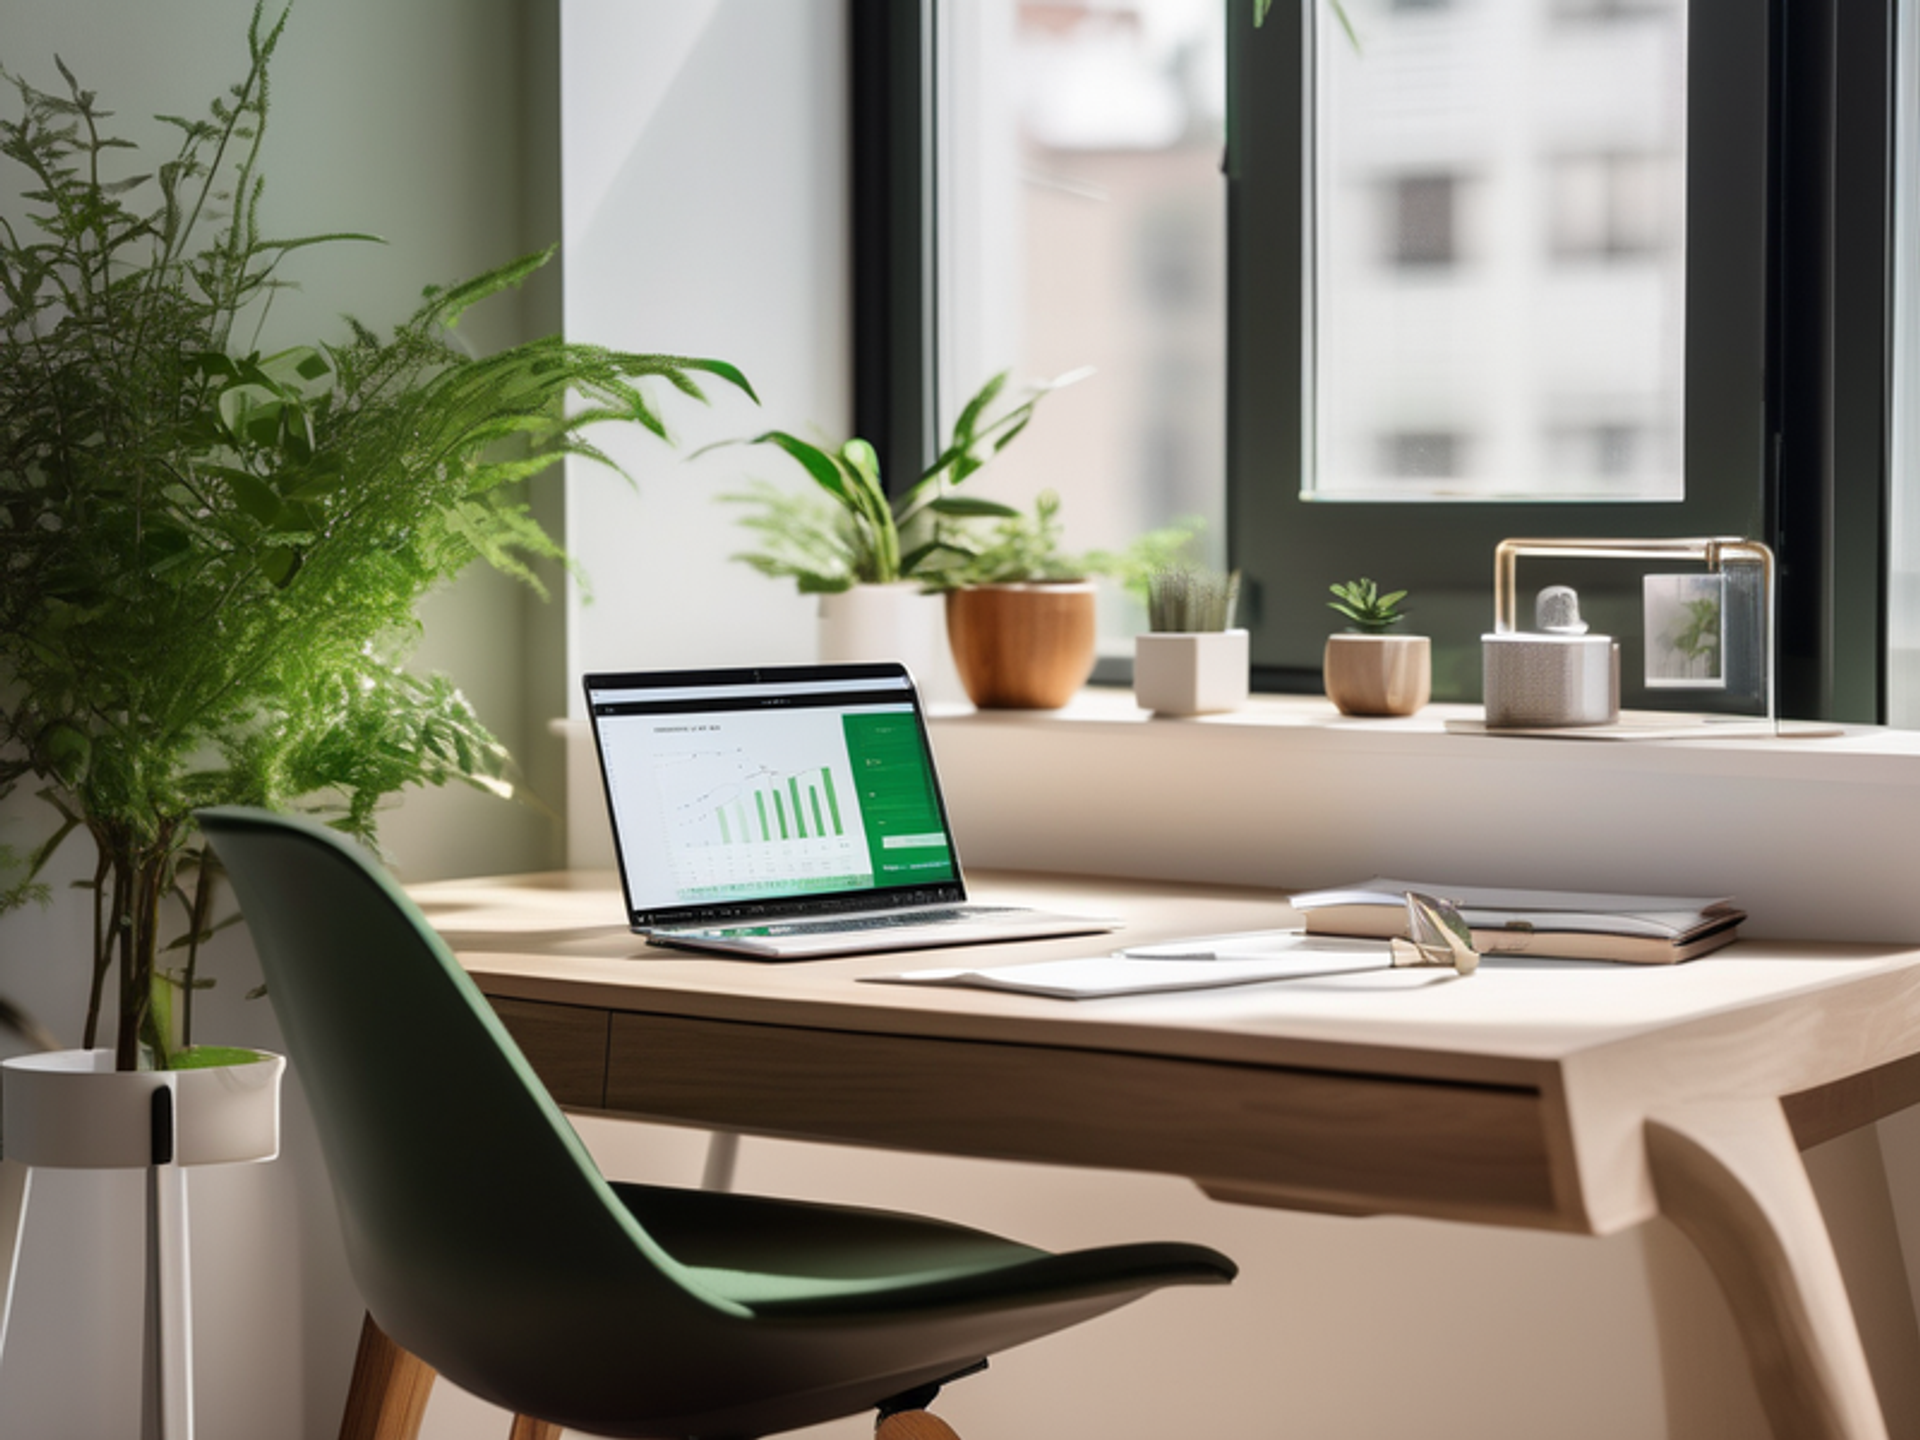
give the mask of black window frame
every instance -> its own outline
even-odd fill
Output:
[[[1731,81],[1755,103],[1763,140],[1744,153],[1757,208],[1740,219],[1737,261],[1689,241],[1688,488],[1709,502],[1701,520],[1672,505],[1346,504],[1348,536],[1314,553],[1337,577],[1390,569],[1386,554],[1467,556],[1450,574],[1395,575],[1423,593],[1422,629],[1447,629],[1464,646],[1491,620],[1492,542],[1504,535],[1736,533],[1765,539],[1779,557],[1778,696],[1782,715],[1874,722],[1885,717],[1892,146],[1895,0],[1735,0],[1692,0],[1763,17],[1731,46],[1690,45],[1690,83]],[[1304,393],[1304,34],[1299,7],[1321,0],[1280,0],[1256,33],[1252,0],[1226,0],[1229,27],[1227,512],[1229,555],[1247,574],[1258,688],[1317,692],[1324,577],[1283,574],[1288,511],[1298,511]],[[875,441],[893,484],[916,475],[935,433],[934,313],[935,0],[850,0],[855,430]],[[1696,365],[1695,328],[1739,332],[1741,361]],[[1694,191],[1688,201],[1694,237],[1716,212]],[[1477,698],[1477,670],[1449,682],[1458,698]]]

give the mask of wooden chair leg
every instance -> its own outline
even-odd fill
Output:
[[[364,1321],[339,1440],[417,1440],[436,1373],[429,1365],[393,1342],[368,1315]]]
[[[515,1415],[508,1440],[561,1440],[562,1430],[559,1425],[524,1415]]]
[[[883,1418],[876,1425],[875,1440],[959,1440],[957,1433],[940,1418],[923,1409],[896,1412]]]

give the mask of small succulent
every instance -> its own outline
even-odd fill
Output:
[[[1147,599],[1150,629],[1157,633],[1220,632],[1232,627],[1240,583],[1239,571],[1225,573],[1204,568],[1176,567],[1156,571],[1147,577]]]
[[[1364,577],[1357,580],[1333,584],[1328,588],[1337,599],[1328,602],[1329,608],[1344,616],[1352,629],[1369,634],[1383,634],[1405,617],[1405,613],[1397,608],[1408,592],[1402,590],[1381,594],[1373,580]]]

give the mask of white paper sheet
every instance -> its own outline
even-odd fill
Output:
[[[876,982],[970,987],[1067,999],[1084,999],[1221,987],[1391,968],[1389,947],[1381,942],[1326,939],[1288,931],[1234,936],[1220,936],[1136,949],[1104,956],[973,969],[936,968],[868,978]]]

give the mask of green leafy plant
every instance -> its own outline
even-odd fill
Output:
[[[1059,513],[1062,504],[1056,491],[1041,491],[1030,513],[1009,509],[1005,515],[986,524],[984,535],[977,528],[956,560],[932,576],[930,588],[943,590],[977,585],[1019,583],[1057,583],[1084,580],[1100,566],[1099,556],[1076,556],[1064,551]]]
[[[474,360],[447,333],[469,307],[517,284],[546,258],[538,255],[437,291],[387,337],[350,321],[345,339],[260,354],[251,343],[288,257],[308,246],[365,238],[340,233],[273,240],[260,229],[269,63],[286,25],[253,11],[246,76],[201,119],[170,119],[179,146],[148,175],[114,173],[129,144],[107,132],[108,114],[63,64],[57,94],[0,71],[19,99],[18,118],[0,121],[0,154],[25,171],[25,216],[0,228],[0,799],[26,785],[53,810],[48,836],[28,851],[0,854],[0,910],[45,897],[41,868],[76,830],[92,838],[95,921],[84,1044],[94,1045],[111,978],[118,1012],[114,1044],[120,1068],[177,1063],[190,1038],[200,945],[215,931],[216,864],[197,840],[192,813],[207,804],[301,805],[370,841],[378,802],[403,787],[461,782],[507,792],[507,756],[451,681],[403,669],[421,594],[478,559],[538,587],[531,561],[561,553],[530,513],[516,485],[570,453],[602,458],[583,432],[623,420],[666,435],[645,377],[699,398],[698,371],[752,392],[731,365],[539,340]],[[180,933],[162,940],[169,911]]]
[[[1685,622],[1677,628],[1670,641],[1672,648],[1687,661],[1690,667],[1696,667],[1708,674],[1717,673],[1717,663],[1702,663],[1710,659],[1717,662],[1721,639],[1721,606],[1717,599],[1703,597],[1684,601]]]
[[[1232,627],[1240,586],[1239,571],[1223,572],[1207,568],[1183,566],[1155,571],[1147,580],[1147,604],[1150,631],[1164,633],[1220,632]]]
[[[1119,551],[1070,552],[1065,548],[1058,493],[1048,489],[1037,496],[1030,512],[1008,508],[1002,517],[976,525],[953,545],[957,557],[927,578],[927,588],[940,591],[992,584],[1075,582],[1099,576],[1114,579],[1145,601],[1151,575],[1177,565],[1202,526],[1200,520],[1190,517],[1143,534]]]
[[[1336,600],[1328,602],[1329,607],[1346,618],[1350,629],[1367,634],[1385,633],[1404,618],[1407,613],[1397,608],[1408,593],[1403,590],[1382,594],[1371,579],[1361,579],[1333,584],[1329,587]]]
[[[870,443],[856,436],[832,451],[778,429],[732,444],[773,445],[794,458],[816,484],[819,492],[795,496],[763,482],[722,499],[753,508],[740,522],[759,537],[760,548],[734,556],[768,576],[794,579],[802,593],[838,592],[858,583],[886,584],[907,580],[933,581],[948,568],[976,557],[966,523],[985,519],[1018,520],[1019,512],[1005,504],[953,492],[1022,433],[1041,397],[1091,374],[1083,369],[1030,387],[1019,400],[990,419],[989,411],[1004,395],[1010,373],[995,374],[962,408],[946,446],[911,487],[891,499],[884,490],[878,457]]]

